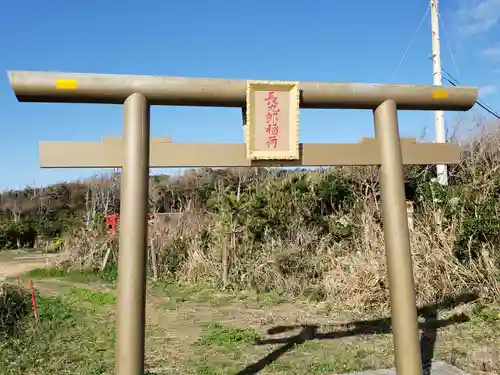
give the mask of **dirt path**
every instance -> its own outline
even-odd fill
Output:
[[[6,259],[0,259],[0,282],[4,280],[8,277],[12,277],[20,274],[37,268],[41,268],[51,266],[56,260],[60,258],[60,254],[46,254],[48,255],[26,256],[19,256],[14,258]]]

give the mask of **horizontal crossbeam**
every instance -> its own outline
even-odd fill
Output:
[[[163,143],[151,142],[150,167],[175,167],[179,168],[194,167],[233,167],[308,166],[363,165],[381,165],[381,159],[378,140],[355,144],[324,144],[316,143],[300,145],[300,159],[287,161],[261,160],[247,160],[245,144],[204,143]],[[120,168],[123,160],[123,149],[121,141],[107,142],[67,142],[53,141],[51,142],[40,142],[39,147],[40,164],[42,168]],[[402,141],[402,148],[403,163],[408,165],[417,164],[454,164],[459,162],[461,150],[458,146],[449,144],[415,143]]]
[[[359,140],[360,143],[376,142],[377,141],[376,138],[361,137]],[[415,143],[417,142],[416,138],[400,138],[400,142],[405,143],[409,142],[410,143]]]
[[[163,137],[154,137],[150,138],[150,142],[155,143],[171,143],[172,141],[170,136],[167,136]],[[118,136],[102,136],[102,141],[105,142],[122,142],[122,137]]]
[[[132,93],[139,93],[145,96],[150,105],[210,106],[221,107],[244,107],[246,103],[246,80],[207,78],[195,78],[160,76],[104,74],[70,73],[27,71],[9,71],[8,77],[17,99],[24,102],[57,102],[122,104]],[[390,98],[397,103],[398,110],[468,110],[474,105],[478,94],[477,87],[450,87],[427,85],[405,85],[365,83],[313,82],[300,82],[300,108],[374,109]]]

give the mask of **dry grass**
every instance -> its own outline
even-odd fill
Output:
[[[189,283],[207,282],[215,287],[266,292],[287,293],[316,300],[325,300],[343,309],[360,312],[375,311],[380,314],[388,312],[388,287],[383,233],[380,215],[377,169],[367,167],[292,172],[283,177],[283,172],[272,170],[229,171],[221,181],[215,179],[216,173],[188,172],[174,185],[163,183],[151,187],[168,191],[153,194],[157,206],[164,200],[184,200],[182,214],[151,227],[150,240],[157,253],[157,273],[162,280],[174,278]],[[481,126],[459,141],[465,150],[461,164],[450,169],[451,187],[444,189],[428,181],[429,169],[407,168],[408,184],[418,185],[412,197],[416,206],[414,230],[410,233],[418,304],[430,303],[449,295],[456,295],[473,290],[489,301],[500,301],[500,223],[497,219],[500,215],[500,134],[495,127]],[[100,266],[105,253],[111,248],[110,265],[116,261],[117,249],[116,239],[104,239],[102,232],[83,229],[73,235],[66,245],[74,268]],[[326,199],[341,203],[329,210],[322,209],[320,224],[310,222],[318,208],[330,203]],[[201,205],[195,198],[211,185],[210,199]],[[224,283],[223,257],[227,252],[229,261],[228,281]],[[349,204],[341,195],[345,185],[349,190]],[[318,195],[317,190],[327,188],[328,196]]]

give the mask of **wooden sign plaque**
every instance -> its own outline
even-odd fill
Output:
[[[247,81],[246,108],[245,141],[247,149],[247,158],[251,160],[299,160],[299,132],[300,94],[298,82],[269,81]]]

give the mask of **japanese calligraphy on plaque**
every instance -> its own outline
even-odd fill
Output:
[[[300,107],[299,98],[299,82],[269,81],[248,81],[246,102],[247,106],[245,130],[245,140],[247,151],[247,158],[253,160],[263,159],[286,160],[294,160],[299,159],[299,117]]]

